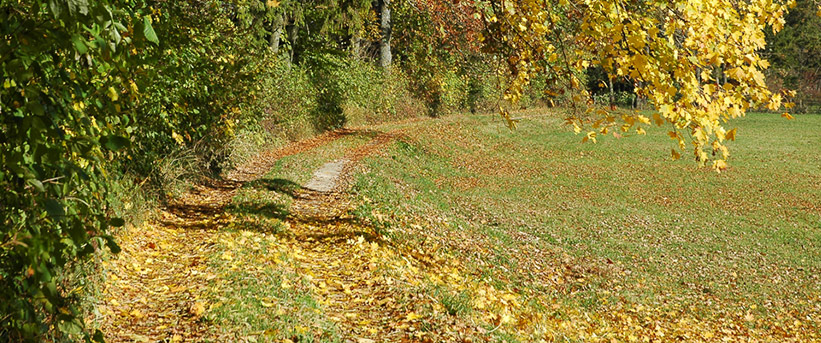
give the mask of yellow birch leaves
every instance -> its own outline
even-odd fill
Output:
[[[764,29],[780,30],[784,23],[783,17],[795,0],[751,0],[747,1],[713,0],[636,1],[594,0],[539,1],[535,0],[496,0],[491,2],[494,14],[489,30],[500,36],[507,48],[507,67],[512,77],[504,99],[514,102],[518,101],[523,88],[535,73],[547,73],[576,91],[575,102],[585,103],[589,95],[580,85],[579,78],[589,65],[599,65],[613,78],[634,82],[636,94],[648,100],[657,110],[652,120],[637,113],[621,116],[621,131],[644,134],[641,124],[671,125],[681,150],[689,150],[682,137],[687,137],[694,156],[700,165],[710,165],[719,170],[726,168],[729,154],[722,142],[735,139],[735,131],[727,131],[723,126],[729,119],[744,116],[747,111],[758,108],[766,108],[773,111],[790,106],[785,100],[793,93],[771,91],[765,83],[763,71],[770,66],[758,53],[765,47]],[[571,117],[577,132],[587,132],[587,141],[595,137],[585,127],[587,122]],[[615,123],[606,121],[593,127],[600,133],[607,132]],[[588,114],[599,114],[597,110],[591,109]],[[673,159],[680,155],[674,151]]]

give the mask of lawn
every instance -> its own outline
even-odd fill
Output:
[[[674,145],[663,128],[648,129],[646,136],[600,138],[597,144],[585,143],[562,123],[561,114],[543,109],[524,112],[518,129],[510,131],[496,115],[456,116],[391,124],[352,131],[338,139],[279,159],[262,179],[246,183],[236,194],[229,209],[232,220],[209,262],[217,271],[206,319],[224,337],[272,341],[338,342],[351,337],[369,337],[383,340],[456,341],[714,341],[721,340],[804,341],[818,339],[821,316],[821,156],[821,115],[807,115],[788,121],[776,115],[754,114],[728,124],[738,128],[737,141],[729,143],[732,156],[729,169],[721,173],[699,167],[688,157],[673,162],[669,151]],[[378,131],[396,138],[361,160],[350,176],[351,187],[340,199],[354,200],[353,230],[379,238],[369,244],[363,236],[337,241],[300,240],[298,232],[306,224],[289,216],[300,197],[295,195],[320,165],[347,156],[368,143]],[[339,299],[345,295],[385,305],[340,307]],[[316,227],[317,232],[350,224],[339,222]],[[335,290],[325,284],[342,279],[346,286]],[[378,275],[377,279],[356,278],[358,272]],[[350,311],[341,317],[339,307]]]
[[[529,299],[550,299],[560,316],[563,308],[580,308],[593,314],[616,309],[649,309],[661,313],[672,311],[706,321],[733,321],[752,330],[792,333],[796,330],[818,330],[821,308],[821,115],[805,115],[789,121],[772,114],[753,114],[727,124],[738,129],[738,140],[729,144],[731,151],[730,168],[722,173],[700,168],[688,157],[672,162],[669,151],[674,145],[664,128],[649,129],[646,136],[600,138],[597,144],[581,143],[581,137],[562,127],[560,117],[545,110],[531,110],[514,131],[508,130],[496,116],[462,116],[380,127],[384,130],[402,129],[406,136],[381,155],[366,159],[354,188],[363,203],[360,212],[382,221],[387,235],[463,259],[474,277],[491,282],[498,288],[520,290]]]

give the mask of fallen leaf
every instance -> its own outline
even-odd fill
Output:
[[[200,317],[204,314],[205,310],[205,305],[201,302],[195,302],[188,311],[195,317]]]
[[[266,308],[269,308],[274,306],[274,304],[265,302],[266,301],[260,301],[261,305]]]

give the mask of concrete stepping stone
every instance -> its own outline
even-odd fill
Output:
[[[329,192],[333,190],[345,166],[349,161],[346,159],[335,160],[337,161],[328,162],[315,171],[311,179],[304,187],[307,189],[319,192]]]

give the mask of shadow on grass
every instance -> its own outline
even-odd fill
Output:
[[[362,238],[369,242],[383,240],[373,227],[352,213],[350,209],[336,207],[339,194],[317,192],[303,187],[297,183],[286,179],[277,178],[273,179],[260,179],[246,183],[241,187],[264,191],[268,191],[289,197],[294,202],[290,205],[284,201],[278,202],[269,199],[254,201],[236,201],[229,207],[231,212],[241,218],[250,219],[257,225],[265,219],[269,220],[273,219],[291,226],[296,230],[285,230],[281,227],[273,231],[278,234],[283,234],[299,241],[327,244],[340,244],[352,239],[356,240]],[[259,231],[272,231],[263,226],[242,225],[244,229]]]
[[[298,240],[327,243],[337,243],[361,237],[370,241],[380,240],[378,230],[338,203],[341,193],[322,193],[307,189],[292,180],[281,178],[261,178],[250,181],[211,180],[200,189],[195,189],[191,192],[198,201],[181,201],[167,204],[166,208],[176,217],[163,220],[163,224],[186,229],[204,230],[213,229],[235,229],[286,235],[288,225],[301,228],[291,237]],[[333,139],[337,139],[341,136],[358,136],[372,138],[378,137],[383,131],[360,129],[339,129],[329,135]]]
[[[287,195],[292,198],[297,198],[300,192],[306,189],[299,184],[287,179],[275,178],[277,179],[260,179],[248,182],[243,185],[242,188],[250,188],[263,189],[274,192]]]

